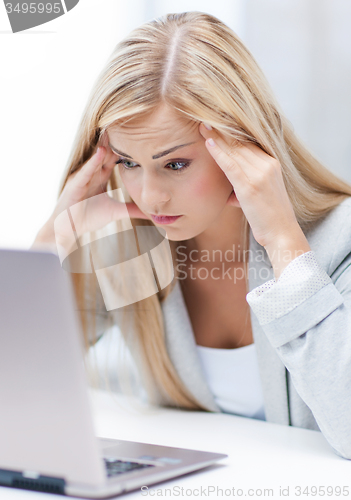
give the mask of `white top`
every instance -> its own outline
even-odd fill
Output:
[[[222,349],[197,346],[197,349],[207,382],[217,404],[223,412],[232,413],[242,416],[265,420],[264,403],[261,382],[259,374],[256,353],[255,344],[253,343],[243,347],[232,349]]]
[[[207,382],[217,404],[222,411],[258,419],[265,420],[264,405],[261,382],[259,374],[255,347],[254,343],[244,347],[233,349],[221,349],[196,346]],[[283,271],[278,280],[273,279],[264,283],[247,294],[246,299],[260,321],[261,326],[266,324],[286,314],[331,281],[316,260],[313,251],[309,251],[295,258]],[[309,276],[311,277],[307,286],[301,288],[301,283],[306,281]]]

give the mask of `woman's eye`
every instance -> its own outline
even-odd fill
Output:
[[[172,161],[174,162],[170,162],[165,166],[168,167],[174,171],[179,172],[183,170],[189,166],[191,162],[189,161]],[[121,158],[116,162],[116,166],[118,164],[124,165],[123,166],[126,170],[130,170],[139,165],[136,163],[123,158]]]
[[[137,165],[137,164],[128,160],[121,158],[116,162],[116,166],[117,164],[121,164],[127,169],[131,169],[135,166]]]
[[[190,162],[178,161],[174,161],[176,162],[171,162],[166,165],[170,167],[171,171],[172,170],[178,171],[183,170],[187,167],[189,166]]]

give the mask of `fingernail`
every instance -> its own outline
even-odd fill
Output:
[[[208,123],[203,122],[204,125],[207,130],[212,130],[212,129],[211,125],[207,124]]]
[[[214,147],[215,145],[215,143],[213,139],[211,138],[210,137],[207,141],[209,145],[209,146]]]
[[[98,155],[101,148],[99,147],[98,146],[96,153],[96,155]]]

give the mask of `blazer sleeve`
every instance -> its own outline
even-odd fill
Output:
[[[351,245],[331,278],[317,261],[314,251],[307,252],[297,257],[287,265],[277,281],[271,280],[247,293],[246,299],[258,319],[261,326],[278,355],[290,373],[294,385],[300,396],[311,410],[321,431],[337,455],[351,460]]]

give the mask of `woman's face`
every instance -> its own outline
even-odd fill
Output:
[[[232,191],[232,186],[225,175],[209,153],[205,145],[205,140],[199,132],[199,124],[182,116],[173,109],[162,105],[145,118],[131,121],[123,126],[116,126],[108,131],[109,144],[120,160],[118,166],[121,178],[128,193],[139,208],[155,225],[164,229],[169,240],[180,241],[192,238],[200,234],[208,228],[217,224],[223,210]],[[152,215],[163,215],[182,216],[169,224],[162,224],[152,219]]]

